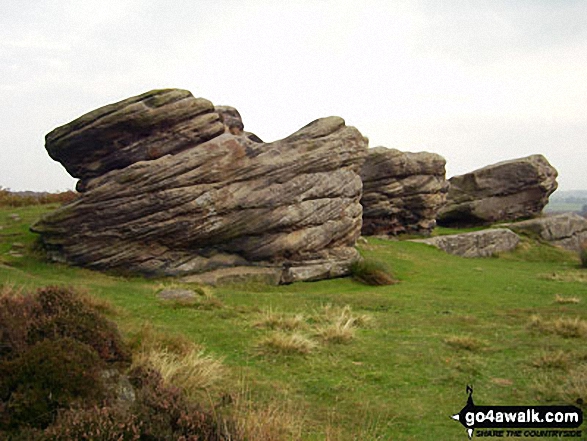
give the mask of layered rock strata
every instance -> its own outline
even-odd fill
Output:
[[[429,234],[435,226],[438,210],[444,205],[448,188],[445,178],[445,159],[439,155],[427,152],[413,153],[380,147],[368,149],[368,154],[361,171],[363,182],[363,195],[361,201],[363,208],[363,224],[362,231],[364,235]]]
[[[517,246],[520,240],[519,236],[510,230],[505,228],[496,228],[481,231],[451,235],[439,236],[431,238],[412,240],[415,242],[419,242],[434,246],[448,253],[468,258],[483,257],[488,257],[499,253],[511,251]]]
[[[467,174],[453,177],[449,180],[450,186],[447,198],[447,205],[440,210],[437,221],[439,225],[459,227],[490,224],[496,222],[532,218],[540,215],[550,196],[557,188],[557,172],[542,155],[532,155],[527,157],[502,162],[482,168]]]
[[[94,111],[48,134],[46,149],[74,175],[84,180],[84,193],[75,201],[47,215],[31,228],[38,233],[50,257],[55,260],[102,270],[116,269],[149,275],[183,276],[215,272],[271,272],[269,279],[280,283],[340,276],[348,273],[350,264],[359,257],[354,247],[361,230],[362,207],[359,202],[362,188],[359,172],[367,151],[367,141],[356,128],[346,126],[342,118],[332,117],[316,120],[283,140],[270,143],[255,142],[245,135],[226,131],[222,119],[209,102],[180,89],[150,92]]]

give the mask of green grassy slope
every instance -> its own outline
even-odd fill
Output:
[[[114,318],[128,335],[147,323],[167,333],[180,333],[205,347],[208,352],[222,357],[230,372],[211,394],[212,398],[244,384],[253,400],[260,402],[279,400],[286,408],[303,416],[303,439],[465,440],[464,428],[448,417],[462,408],[466,400],[465,385],[474,384],[476,404],[492,405],[526,405],[574,403],[578,399],[587,400],[587,348],[585,344],[587,313],[587,271],[579,268],[577,255],[526,240],[514,253],[487,259],[463,259],[421,244],[370,239],[359,248],[363,256],[387,262],[400,282],[394,286],[370,287],[345,279],[271,287],[254,285],[214,288],[213,293],[219,304],[198,307],[172,307],[157,300],[156,291],[173,281],[120,277],[46,262],[32,250],[35,238],[27,226],[49,207],[0,209],[0,283],[33,287],[51,284],[66,284],[85,288],[90,294],[111,301],[121,311]],[[304,325],[299,331],[319,345],[308,355],[284,355],[259,351],[259,342],[272,332],[256,325],[267,309],[290,316],[302,313]],[[324,342],[316,333],[316,319],[327,304],[335,308],[349,305],[355,315],[369,315],[370,322],[359,328],[352,342],[340,344]],[[561,335],[555,325],[560,318],[575,318],[576,336]],[[11,220],[10,213],[18,213],[22,220]]]

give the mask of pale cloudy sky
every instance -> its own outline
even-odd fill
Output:
[[[44,134],[95,108],[156,88],[176,87],[186,89],[217,104],[232,105],[239,109],[247,129],[269,142],[284,137],[318,117],[340,115],[370,139],[370,146],[382,145],[408,151],[433,151],[447,158],[447,177],[507,159],[542,152],[559,171],[559,189],[587,189],[587,0],[442,0],[380,1],[302,0],[280,1],[246,0],[0,0],[0,186],[21,190],[60,190],[73,188],[75,181],[44,151]]]

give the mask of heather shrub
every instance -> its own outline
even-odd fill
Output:
[[[203,411],[192,402],[185,398],[180,389],[165,384],[159,372],[153,369],[141,367],[130,370],[130,380],[136,391],[136,399],[130,410],[137,418],[141,425],[141,439],[150,439],[157,440],[162,439],[207,440],[213,441],[220,440],[235,440],[235,436],[231,436],[228,423],[220,421],[211,414]]]
[[[12,429],[22,426],[45,427],[53,421],[59,408],[68,407],[78,400],[92,400],[96,402],[104,397],[104,387],[100,375],[103,363],[91,347],[81,342],[66,337],[53,340],[44,340],[30,347],[17,358],[0,362],[0,400],[4,408],[3,416],[0,420],[0,429]]]
[[[0,292],[0,359],[5,360],[13,358],[28,348],[28,333],[31,326],[36,317],[39,306],[38,302],[33,296],[25,295],[19,290],[9,286],[3,286]]]
[[[142,424],[137,417],[126,410],[118,407],[93,406],[85,409],[81,408],[61,411],[55,423],[44,431],[35,437],[36,441],[48,441],[93,440],[116,441],[120,440],[131,441],[141,440],[141,432]]]
[[[71,289],[64,287],[52,286],[39,289],[36,294],[40,307],[37,318],[32,321],[29,333],[29,342],[34,342],[47,338],[52,339],[62,337],[69,337],[85,343],[92,347],[102,359],[108,362],[123,361],[130,362],[130,353],[123,342],[115,324],[107,319],[84,301]]]

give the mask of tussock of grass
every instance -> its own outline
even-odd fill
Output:
[[[535,329],[541,332],[546,333],[559,335],[566,338],[576,338],[587,337],[587,321],[577,318],[560,317],[552,320],[546,320],[537,315],[533,315],[530,320],[530,324],[529,325],[531,329]]]
[[[276,312],[269,308],[262,312],[260,319],[253,325],[256,327],[277,330],[275,329],[292,331],[305,328],[306,326],[305,319],[303,314],[289,315]]]
[[[469,336],[452,336],[445,339],[445,343],[454,348],[462,350],[473,351],[477,351],[483,347],[483,343],[479,340],[473,337]]]
[[[567,371],[562,375],[543,375],[538,377],[535,381],[533,386],[534,390],[540,394],[545,401],[559,403],[563,402],[571,404],[577,404],[584,405],[587,401],[587,367],[583,365]]]
[[[278,401],[274,399],[268,403],[258,404],[251,400],[246,393],[241,393],[236,397],[231,414],[234,422],[237,439],[273,441],[289,440],[294,441],[302,440],[302,431],[304,424],[303,411],[285,397]]]
[[[577,282],[582,283],[587,282],[587,275],[584,271],[580,270],[568,270],[564,271],[554,272],[547,274],[543,274],[538,277],[544,280],[549,280],[563,282]]]
[[[367,285],[376,286],[392,285],[397,283],[388,267],[384,263],[370,259],[362,259],[353,263],[350,268],[352,277],[356,280]]]
[[[138,354],[133,361],[134,366],[149,366],[159,371],[165,383],[173,385],[183,390],[188,396],[192,396],[203,390],[210,388],[216,382],[224,376],[224,368],[222,362],[218,359],[210,355],[206,355],[200,350],[194,349],[185,354],[181,355],[176,354],[163,349]]]
[[[321,338],[330,343],[348,343],[354,338],[355,334],[355,325],[352,319],[338,322],[325,326],[317,328],[317,333]]]
[[[580,299],[579,298],[574,296],[570,297],[564,297],[557,294],[555,296],[555,303],[562,304],[576,304],[580,303]]]
[[[194,350],[201,350],[202,348],[191,341],[185,335],[159,331],[154,326],[149,323],[144,323],[140,329],[130,332],[129,344],[134,352],[143,353],[148,353],[161,350],[171,352],[180,355],[184,355]]]
[[[549,352],[542,354],[532,362],[533,366],[538,368],[553,369],[568,369],[570,366],[571,360],[570,356],[566,353],[562,351],[557,351],[555,352]]]
[[[364,326],[369,321],[369,317],[365,315],[354,315],[349,305],[342,308],[335,308],[330,305],[323,307],[323,325],[317,327],[316,332],[324,341],[331,343],[349,343],[355,336],[356,327]]]
[[[317,347],[317,343],[302,334],[295,332],[290,334],[279,331],[278,331],[272,333],[260,341],[257,347],[262,352],[271,352],[289,355],[298,354],[308,354]]]
[[[367,325],[371,321],[371,317],[369,315],[361,314],[355,314],[350,306],[346,305],[343,307],[335,306],[329,303],[324,306],[310,317],[311,322],[319,324],[330,324],[351,319],[356,327],[362,327]]]

